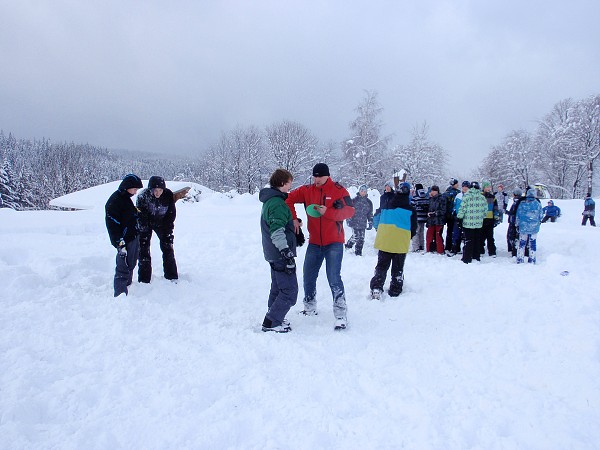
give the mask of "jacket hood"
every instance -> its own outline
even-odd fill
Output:
[[[263,203],[267,202],[269,200],[274,197],[280,197],[284,200],[287,198],[288,194],[283,192],[278,189],[270,187],[266,187],[266,188],[261,189],[259,193],[259,200]]]
[[[143,188],[143,184],[140,178],[136,175],[132,174],[127,174],[123,179],[119,186],[118,190],[124,191],[131,188]]]

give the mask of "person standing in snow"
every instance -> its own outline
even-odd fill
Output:
[[[306,252],[303,269],[304,301],[304,307],[303,314],[308,316],[317,315],[316,282],[322,263],[326,261],[326,272],[333,299],[333,309],[335,320],[334,328],[338,330],[347,328],[347,309],[344,286],[341,276],[341,269],[345,242],[343,221],[353,216],[355,212],[350,196],[345,188],[331,179],[328,166],[323,163],[317,163],[313,168],[313,184],[302,186],[290,192],[286,201],[292,213],[296,231],[299,227],[294,205],[299,202],[305,206],[317,205],[315,217],[309,214],[307,226],[309,234],[309,242]]]
[[[415,209],[417,216],[417,230],[415,235],[412,240],[412,252],[425,251],[425,225],[427,222],[429,207],[429,197],[422,184],[418,183],[415,186],[415,193],[411,203]]]
[[[594,227],[596,226],[594,217],[595,215],[595,203],[591,196],[591,193],[587,193],[584,202],[584,210],[582,214],[583,216],[582,222],[582,226],[586,225],[589,218],[590,225]]]
[[[458,188],[458,180],[454,178],[450,180],[449,185],[443,195],[446,200],[446,212],[445,217],[446,229],[445,250],[448,252],[452,252],[452,238],[454,226],[455,219],[455,215],[453,214],[454,206],[454,201],[456,197],[460,192]]]
[[[470,185],[469,181],[462,181],[461,190],[455,197],[454,200],[453,212],[452,213],[454,217],[453,223],[452,238],[452,246],[450,251],[448,254],[449,257],[455,256],[456,254],[460,253],[461,249],[461,245],[463,232],[462,227],[462,221],[457,218],[458,211],[460,208],[464,194],[468,191]]]
[[[508,221],[507,238],[507,248],[513,257],[517,257],[518,241],[519,233],[516,224],[516,215],[518,208],[519,204],[523,198],[522,195],[522,190],[519,188],[515,188],[513,192],[513,200],[512,204],[510,208],[507,212]],[[525,252],[528,252],[527,248]]]
[[[446,198],[439,194],[439,188],[437,185],[433,185],[429,193],[430,197],[426,223],[427,227],[425,252],[431,251],[432,245],[434,243],[438,254],[444,254],[443,230],[446,212]]]
[[[504,188],[503,184],[498,184],[498,191],[494,195],[496,199],[497,203],[498,211],[499,223],[503,223],[503,215],[507,212],[508,204],[508,195],[504,192]]]
[[[519,247],[517,253],[517,264],[524,263],[525,246],[529,244],[529,252],[528,263],[536,264],[536,245],[537,233],[539,232],[542,216],[543,216],[541,204],[537,199],[535,189],[528,189],[525,199],[520,202],[516,214],[516,225],[519,231]]]
[[[345,245],[346,249],[351,249],[355,244],[355,256],[361,256],[365,237],[365,230],[371,230],[373,225],[373,204],[368,198],[367,185],[361,185],[357,194],[353,201],[355,212],[354,216],[347,220],[348,225],[352,228],[353,234]]]
[[[141,180],[137,175],[128,174],[122,180],[117,190],[109,198],[105,206],[105,221],[111,244],[117,249],[115,274],[114,279],[114,298],[122,294],[128,295],[128,286],[132,284],[133,274],[139,255],[139,240],[137,224],[138,210],[131,199],[143,185]]]
[[[176,210],[173,192],[166,188],[165,180],[159,176],[152,176],[149,180],[147,189],[143,190],[137,198],[137,207],[139,211],[140,249],[138,276],[138,282],[145,283],[150,283],[152,274],[151,255],[150,249],[152,233],[155,232],[159,240],[162,253],[164,275],[165,279],[174,281],[178,279],[178,272],[174,252],[174,223],[176,216]]]
[[[465,239],[463,247],[463,252],[462,261],[467,264],[471,263],[473,259],[480,261],[480,244],[481,228],[488,209],[488,203],[479,190],[479,183],[473,181],[470,188],[463,196],[461,204],[457,215],[457,219],[461,220]]]
[[[544,216],[541,222],[542,223],[544,223],[549,220],[552,222],[556,222],[556,219],[561,216],[561,211],[559,207],[554,205],[554,202],[551,200],[549,200],[547,206],[545,206],[542,210]]]
[[[492,187],[490,182],[485,181],[482,183],[483,189],[483,195],[487,202],[488,206],[488,210],[482,226],[482,235],[480,243],[480,254],[484,255],[485,251],[484,246],[487,244],[488,255],[492,257],[496,257],[496,248],[494,236],[494,227],[499,224],[498,207],[496,199],[492,192]]]
[[[403,182],[398,189],[382,207],[376,224],[377,232],[374,247],[379,250],[378,260],[373,277],[370,282],[371,299],[380,299],[388,270],[391,263],[391,280],[388,293],[391,297],[398,297],[402,291],[404,278],[403,270],[407,252],[410,250],[411,238],[415,235],[417,228],[417,221],[416,212],[409,199],[410,183]]]
[[[271,285],[268,300],[268,309],[262,324],[262,332],[270,331],[284,333],[291,331],[290,322],[285,318],[291,307],[296,304],[298,293],[298,286],[295,261],[296,253],[296,232],[291,211],[285,201],[292,184],[293,177],[291,173],[284,169],[276,169],[270,177],[269,186],[259,190],[259,200],[263,203],[260,220],[263,252],[265,260],[269,263],[271,270]]]

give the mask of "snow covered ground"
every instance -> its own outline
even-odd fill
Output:
[[[405,269],[405,290],[398,299],[368,301],[369,283],[376,262],[375,231],[368,231],[363,258],[346,252],[342,274],[347,293],[349,329],[334,333],[331,297],[323,269],[318,282],[318,317],[298,316],[302,298],[288,315],[294,330],[286,335],[260,332],[269,286],[269,268],[262,255],[259,226],[260,202],[252,194],[230,197],[204,190],[199,203],[179,203],[175,232],[175,251],[181,277],[177,285],[163,279],[160,252],[153,238],[153,279],[150,285],[133,284],[128,298],[114,300],[112,284],[115,250],[110,246],[105,228],[103,205],[115,185],[88,192],[79,204],[95,203],[94,210],[18,212],[0,209],[0,299],[0,449],[62,448],[327,449],[598,449],[600,444],[600,300],[598,296],[600,228],[580,227],[583,200],[556,201],[563,214],[557,223],[544,223],[538,239],[538,265],[516,265],[506,252],[506,222],[495,229],[500,256],[465,266],[458,257],[409,254]],[[376,205],[379,197],[373,190],[369,195]],[[299,268],[306,248],[300,248]]]

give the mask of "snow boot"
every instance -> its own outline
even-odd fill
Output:
[[[347,320],[343,318],[339,318],[335,320],[334,330],[343,330],[347,328]]]

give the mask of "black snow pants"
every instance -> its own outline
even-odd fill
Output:
[[[150,247],[153,230],[156,233],[160,242],[160,248],[162,252],[164,277],[169,280],[178,280],[178,274],[176,262],[174,255],[173,242],[173,235],[170,233],[165,233],[159,228],[153,228],[146,232],[140,232],[140,251],[138,277],[138,281],[144,283],[150,283],[152,272]]]
[[[387,252],[379,250],[378,255],[378,261],[376,266],[374,275],[370,282],[370,286],[371,290],[377,290],[382,291],[390,264],[391,262],[391,280],[389,290],[388,292],[390,296],[395,297],[399,295],[402,291],[404,278],[403,275],[403,269],[406,257],[406,253],[400,254]]]

